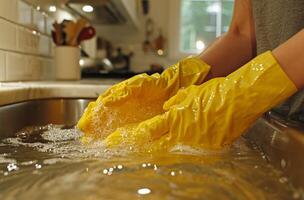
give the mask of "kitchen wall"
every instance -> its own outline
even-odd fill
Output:
[[[50,79],[53,77],[52,61],[52,42],[50,36],[50,30],[53,19],[39,9],[33,7],[21,0],[0,0],[0,77],[0,81],[10,81],[33,80]]]
[[[162,65],[167,66],[174,63],[177,59],[170,59],[168,53],[169,42],[173,42],[175,41],[170,41],[168,36],[169,30],[169,0],[150,0],[150,12],[148,16],[144,16],[138,0],[138,14],[139,24],[138,28],[126,26],[103,26],[97,27],[98,32],[100,36],[105,38],[111,41],[116,47],[118,46],[122,47],[126,51],[133,51],[135,54],[132,59],[131,68],[134,71],[142,71],[147,70],[152,63],[157,63]],[[142,45],[145,38],[145,21],[148,17],[152,18],[155,24],[154,39],[158,34],[159,27],[160,29],[161,27],[163,35],[167,38],[166,51],[166,56],[157,56],[155,52],[144,53],[142,49]]]
[[[54,71],[52,57],[52,43],[50,35],[50,31],[54,18],[46,13],[30,5],[27,0],[0,0],[0,81],[46,80],[54,78]],[[150,0],[150,12],[148,16],[144,16],[138,0],[137,3],[137,9],[139,24],[136,28],[128,26],[103,26],[97,27],[99,35],[111,41],[116,47],[120,46],[127,51],[132,51],[136,54],[132,59],[132,70],[137,72],[147,70],[152,63],[160,64],[164,66],[168,66],[176,62],[176,58],[172,59],[169,55],[169,43],[175,42],[170,40],[168,35],[170,30],[169,26],[172,19],[169,20],[169,0]],[[159,56],[154,52],[144,53],[142,49],[142,45],[145,38],[145,21],[148,17],[152,18],[155,24],[154,39],[158,34],[158,30],[162,29],[163,35],[167,38],[166,53],[164,56]],[[37,0],[37,5],[40,2]]]

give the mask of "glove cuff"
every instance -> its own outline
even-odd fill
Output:
[[[211,68],[212,67],[203,61],[203,60],[196,56],[192,56],[185,59],[180,62],[181,69],[180,80],[181,80],[180,87],[187,87],[191,85],[199,85],[203,83]]]

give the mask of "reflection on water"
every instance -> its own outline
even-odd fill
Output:
[[[226,200],[271,199],[283,200],[288,199],[301,199],[300,194],[292,190],[287,179],[269,165],[262,154],[251,144],[244,139],[240,139],[232,148],[223,152],[203,152],[184,147],[176,148],[182,151],[158,155],[144,154],[134,154],[130,155],[122,151],[111,151],[104,148],[101,143],[88,146],[83,145],[78,141],[82,134],[75,129],[59,126],[50,125],[43,127],[29,127],[17,133],[17,137],[6,139],[0,142],[0,199],[59,199],[70,200],[85,199],[89,200],[98,199],[186,199]]]

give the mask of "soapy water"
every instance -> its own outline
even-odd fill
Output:
[[[105,106],[102,102],[93,102],[89,105],[85,111],[85,113],[82,117],[86,123],[82,124],[81,122],[81,129],[90,137],[97,139],[103,139],[110,134],[114,132],[117,128],[136,123],[144,121],[164,112],[162,107],[164,100],[160,99],[157,100],[140,102],[136,99],[130,99],[130,100],[117,104],[109,106]]]
[[[74,128],[54,125],[40,127],[29,127],[17,132],[16,137],[4,139],[0,142],[0,199],[76,199],[199,199],[213,200],[223,199],[232,200],[263,199],[303,199],[303,193],[292,188],[287,179],[280,171],[276,170],[268,163],[266,158],[255,146],[241,137],[231,148],[221,152],[208,152],[183,146],[177,146],[170,153],[154,154],[146,154],[134,153],[130,154],[130,150],[115,150],[106,149],[102,142],[97,142],[86,146],[80,142],[81,132]]]

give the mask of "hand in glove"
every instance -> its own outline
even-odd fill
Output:
[[[226,77],[213,79],[199,86],[194,85],[180,91],[165,103],[164,108],[165,112],[152,118],[137,124],[131,126],[119,128],[105,139],[105,143],[110,147],[118,146],[124,148],[128,146],[145,151],[155,151],[168,150],[177,144],[190,145],[188,146],[210,149],[219,149],[230,144],[235,140],[258,118],[265,112],[296,92],[296,87],[281,68],[273,56],[271,52],[266,52],[251,61],[233,73]]]
[[[85,136],[91,137],[96,139],[103,138],[116,130],[116,128],[129,124],[142,121],[150,118],[158,114],[163,113],[163,106],[164,102],[174,95],[180,88],[187,87],[194,84],[201,84],[208,73],[211,67],[198,58],[187,58],[165,70],[162,74],[154,74],[150,76],[146,74],[141,74],[115,85],[99,96],[96,102],[90,103],[82,117],[76,126],[85,133]]]

